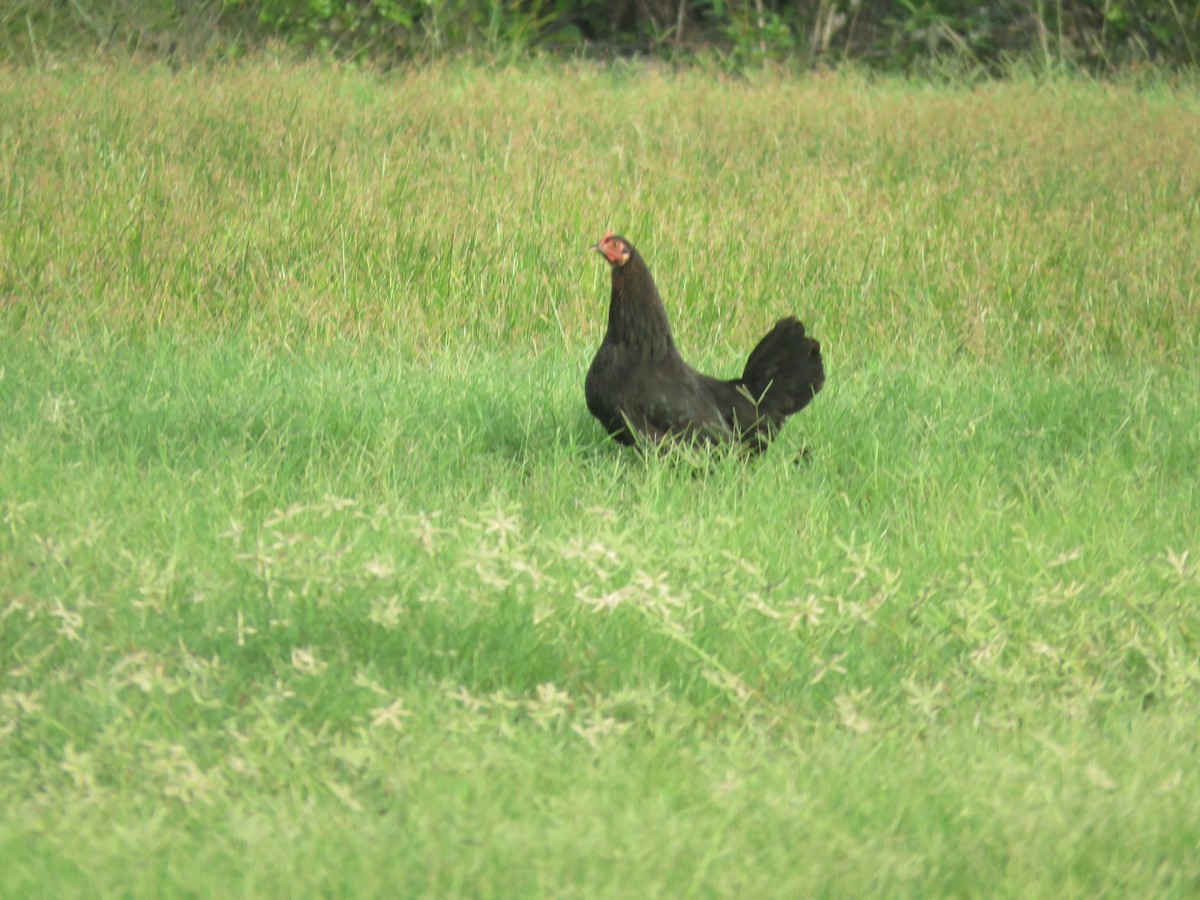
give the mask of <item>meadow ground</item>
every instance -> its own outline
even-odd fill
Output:
[[[942,87],[850,76],[732,78],[635,66],[449,66],[385,74],[259,59],[208,71],[125,65],[4,71],[0,100],[0,895],[802,896],[806,895],[1195,896],[1200,887],[1200,98],[1189,84],[1133,87],[1073,80]],[[633,239],[655,271],[686,356],[709,371],[733,373],[776,316],[795,311],[826,347],[828,386],[762,459],[642,459],[607,442],[582,405],[582,375],[604,328],[608,267],[586,248],[610,226]]]

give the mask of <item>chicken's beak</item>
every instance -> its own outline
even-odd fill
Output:
[[[592,245],[590,249],[602,254],[611,262],[611,260],[604,246],[607,241],[614,236],[614,234],[611,229],[606,231],[601,240]]]

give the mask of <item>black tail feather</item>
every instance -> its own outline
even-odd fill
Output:
[[[787,317],[778,321],[772,330],[760,341],[748,358],[741,381],[757,401],[759,413],[769,419],[777,427],[789,416],[803,409],[823,387],[825,376],[819,341],[806,336],[803,324],[794,317]]]

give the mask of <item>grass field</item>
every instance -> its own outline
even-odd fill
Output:
[[[3,71],[0,107],[0,896],[39,896],[1196,896],[1200,879],[1200,94],[1189,84],[1135,88],[1072,80],[949,87],[841,76],[728,78],[639,67],[440,67],[387,75],[259,60],[206,72],[126,65]],[[636,242],[656,274],[686,357],[730,376],[776,316],[795,311],[824,344],[829,384],[762,459],[642,459],[609,443],[583,407],[582,377],[605,324],[608,266],[586,249],[610,226]]]

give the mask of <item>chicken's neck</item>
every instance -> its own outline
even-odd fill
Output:
[[[613,273],[607,340],[636,348],[652,358],[677,354],[667,314],[649,271],[641,261],[635,258]]]

